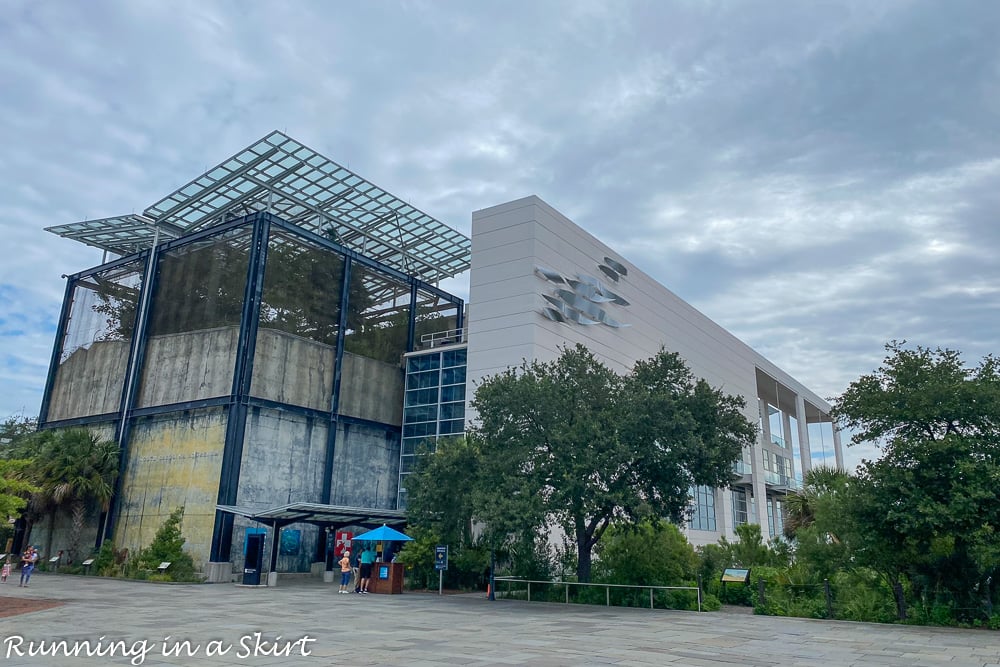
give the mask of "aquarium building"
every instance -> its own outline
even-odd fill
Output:
[[[275,131],[147,208],[140,213],[49,227],[49,231],[106,251],[104,264],[69,275],[39,419],[43,428],[86,426],[121,444],[121,473],[111,510],[93,518],[93,535],[113,538],[117,546],[133,549],[145,545],[174,509],[183,505],[187,547],[212,580],[227,581],[242,565],[246,536],[263,529],[275,532],[273,566],[280,571],[306,571],[329,556],[332,531],[345,526],[402,525],[406,481],[419,444],[464,431],[477,380],[527,359],[549,360],[566,344],[582,342],[606,363],[623,372],[664,346],[681,354],[694,373],[747,399],[747,417],[761,423],[761,442],[734,465],[734,484],[728,489],[692,488],[693,514],[686,531],[694,544],[713,542],[742,522],[759,522],[771,536],[781,532],[781,499],[813,464],[842,465],[841,443],[823,400],[535,196],[473,213],[472,239],[282,133]],[[470,304],[438,287],[442,281],[469,272]]]

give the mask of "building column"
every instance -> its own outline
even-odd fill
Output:
[[[797,394],[795,400],[797,427],[799,439],[800,457],[803,478],[811,469],[811,458],[808,427],[806,415],[804,398]]]
[[[766,488],[764,480],[763,454],[765,443],[770,443],[770,431],[767,400],[758,399],[761,418],[761,443],[756,447],[752,448],[752,486],[753,508],[748,507],[748,521],[762,525],[762,535],[766,535]]]
[[[840,430],[837,428],[835,423],[832,423],[833,443],[834,443],[836,463],[838,470],[844,471],[844,461],[842,444],[840,434]]]
[[[716,498],[718,504],[716,510],[717,529],[720,535],[732,540],[735,536],[734,527],[733,501],[731,491],[728,487],[723,489],[719,489]]]
[[[763,445],[767,445],[771,444],[771,434],[769,418],[769,405],[766,399],[758,398],[759,413],[761,416],[760,422],[761,424]]]
[[[782,425],[782,436],[787,447],[785,448],[792,449],[794,445],[792,435],[790,417],[788,413],[781,411]]]

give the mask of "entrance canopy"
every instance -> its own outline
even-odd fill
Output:
[[[258,522],[276,526],[282,526],[294,523],[310,523],[322,526],[334,525],[343,526],[351,525],[368,526],[390,525],[397,526],[405,525],[406,519],[405,512],[400,510],[362,508],[299,502],[262,510],[228,505],[217,505],[216,510],[244,517]]]

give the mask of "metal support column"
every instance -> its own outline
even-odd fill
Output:
[[[148,340],[148,329],[149,315],[153,306],[155,290],[158,282],[159,242],[159,230],[157,226],[154,230],[153,244],[148,252],[146,264],[126,370],[126,375],[119,404],[119,418],[116,430],[115,438],[119,448],[119,471],[105,520],[102,539],[112,539],[120,508],[120,499],[123,492],[123,484],[129,458],[129,444],[132,422],[132,412],[134,408]]]
[[[339,426],[339,406],[346,331],[348,324],[350,286],[352,281],[353,271],[353,261],[351,257],[345,255],[343,269],[339,309],[338,326],[335,347],[334,377],[331,397],[326,450],[325,454],[322,493],[322,503],[331,505],[332,489],[332,476],[334,459],[336,448],[337,431]]]
[[[253,366],[267,256],[267,248],[270,229],[270,216],[259,214],[255,216],[253,236],[249,256],[247,278],[227,420],[226,432],[217,499],[218,505],[234,505],[237,500],[249,395],[253,372]],[[234,516],[217,510],[212,540],[210,560],[214,562],[225,562],[230,560]]]

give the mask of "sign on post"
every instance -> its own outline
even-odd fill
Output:
[[[749,581],[750,569],[734,568],[726,568],[721,578],[721,582],[726,583],[726,582],[745,583]]]
[[[448,545],[439,545],[435,547],[435,569],[440,570],[448,570]]]
[[[443,595],[443,572],[448,569],[448,545],[437,545],[435,548],[435,569],[437,569],[439,573],[439,595]]]

